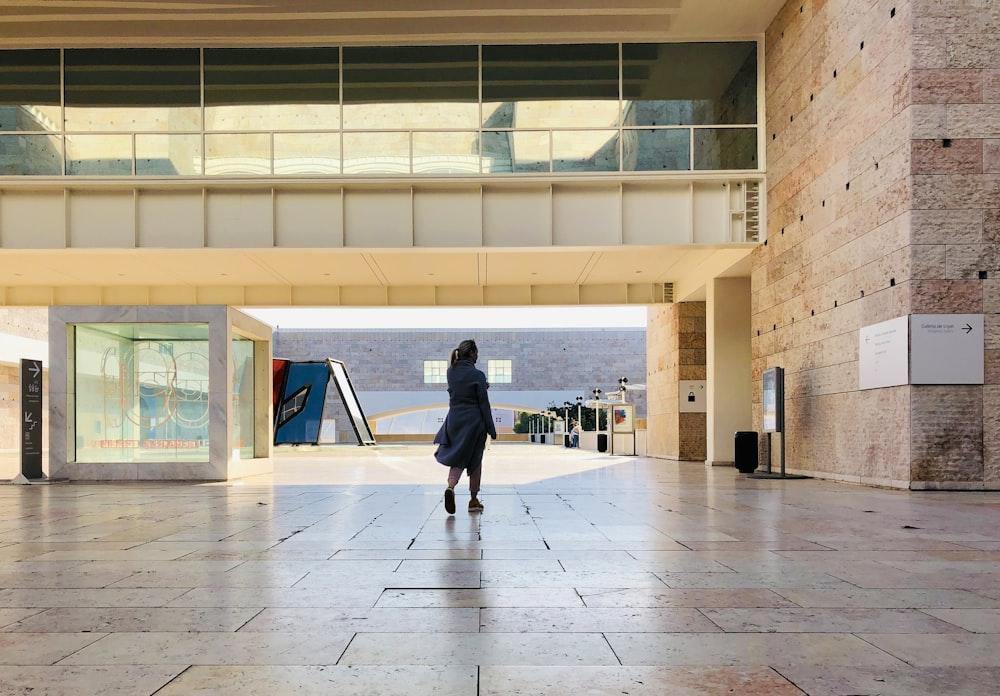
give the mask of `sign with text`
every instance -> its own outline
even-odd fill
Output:
[[[982,314],[915,314],[910,316],[910,384],[984,384],[984,318]]]
[[[859,334],[859,390],[878,388],[905,385],[909,383],[909,316],[905,316],[861,328]]]
[[[780,367],[774,367],[764,371],[762,375],[762,432],[784,432],[784,370]]]
[[[23,359],[20,362],[21,402],[21,474],[28,479],[39,479],[43,477],[42,464],[42,361]]]

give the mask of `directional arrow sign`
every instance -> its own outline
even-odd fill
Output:
[[[984,384],[984,318],[982,314],[916,314],[910,316],[911,349],[910,354],[910,384]]]
[[[21,476],[28,480],[42,478],[42,401],[42,368],[41,361],[22,359],[20,364],[21,402],[23,416],[21,426],[22,441],[21,446]]]

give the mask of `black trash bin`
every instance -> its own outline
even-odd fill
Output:
[[[570,435],[568,434],[564,434],[564,447],[569,448],[570,446]]]
[[[740,473],[752,473],[758,468],[758,433],[755,431],[737,431],[735,434],[735,466]]]
[[[599,452],[606,452],[608,449],[608,436],[604,433],[600,433],[597,437],[597,448]]]

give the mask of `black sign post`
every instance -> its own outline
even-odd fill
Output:
[[[21,401],[21,474],[25,479],[43,479],[42,461],[42,361],[23,359],[20,361]]]
[[[774,367],[764,371],[762,375],[762,429],[768,436],[767,468],[763,471],[749,473],[748,478],[754,478],[804,479],[808,476],[787,474],[785,470],[786,456],[784,370],[780,367]],[[771,471],[771,434],[775,432],[779,433],[781,449],[780,456],[780,473],[776,474]]]

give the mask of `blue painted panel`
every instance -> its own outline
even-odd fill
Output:
[[[289,366],[284,391],[278,401],[279,412],[275,431],[274,444],[318,444],[319,436],[329,376],[328,368],[325,362],[291,362]]]

